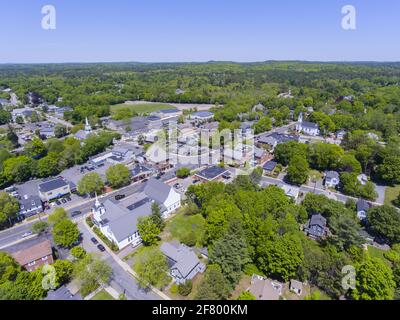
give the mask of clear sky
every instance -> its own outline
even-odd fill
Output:
[[[166,0],[0,0],[0,63],[43,62],[97,62],[110,61],[175,62],[220,60],[241,61],[290,60],[337,61],[400,61],[400,0]],[[341,28],[342,6],[352,4],[357,10],[357,29],[349,32]],[[41,10],[43,5],[55,5],[57,15],[56,30],[43,30],[41,26],[42,15]]]

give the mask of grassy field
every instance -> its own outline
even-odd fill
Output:
[[[382,260],[383,262],[389,266],[391,266],[391,262],[385,258],[383,254],[385,253],[385,251],[377,248],[376,247],[368,246],[368,251],[371,257],[378,258]]]
[[[115,300],[107,291],[103,290],[102,290],[94,296],[91,300]]]
[[[387,187],[385,191],[385,204],[389,205],[393,205],[392,201],[396,199],[399,196],[400,192],[400,185],[396,185],[398,186],[391,187]]]
[[[111,114],[121,109],[129,109],[132,111],[134,111],[139,114],[145,113],[149,113],[154,112],[160,110],[173,109],[177,109],[172,106],[168,104],[154,103],[146,103],[142,104],[119,104],[110,106],[111,110]]]
[[[171,234],[172,238],[179,240],[181,242],[186,242],[190,239],[198,244],[200,244],[204,235],[204,227],[205,221],[203,217],[199,214],[191,216],[182,215],[178,215],[169,222],[166,229]]]

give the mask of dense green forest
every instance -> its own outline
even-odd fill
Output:
[[[251,118],[257,116],[250,111],[255,104],[261,103],[269,109],[292,108],[300,106],[310,107],[329,115],[334,125],[328,129],[373,129],[381,132],[386,139],[399,130],[400,86],[400,63],[381,64],[377,63],[341,63],[272,62],[243,64],[226,62],[210,62],[187,64],[152,64],[130,63],[98,64],[12,65],[0,65],[0,87],[11,87],[21,99],[26,102],[26,92],[37,92],[49,104],[68,105],[76,109],[69,115],[70,119],[77,123],[82,121],[85,116],[104,116],[109,114],[109,106],[129,100],[143,100],[159,102],[206,103],[226,105],[216,113],[218,120],[234,121],[242,113]],[[293,93],[294,99],[278,99],[276,95],[289,90]],[[354,95],[354,102],[343,101],[336,104],[338,97]],[[184,94],[175,94],[178,88],[183,90]],[[62,102],[57,102],[57,97],[63,97]]]

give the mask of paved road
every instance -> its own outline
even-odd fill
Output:
[[[94,253],[101,255],[102,259],[112,268],[113,273],[111,279],[110,286],[116,290],[120,294],[124,292],[128,300],[161,300],[161,298],[159,297],[150,290],[150,291],[143,290],[138,284],[136,280],[121,267],[111,256],[107,251],[101,253],[97,248],[90,240],[92,236],[87,229],[83,224],[83,222],[79,222],[78,226],[82,234],[83,241],[82,245],[87,252]]]

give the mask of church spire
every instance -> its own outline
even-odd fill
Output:
[[[87,134],[90,134],[92,132],[92,128],[89,122],[87,117],[86,116],[85,123],[85,130]]]

